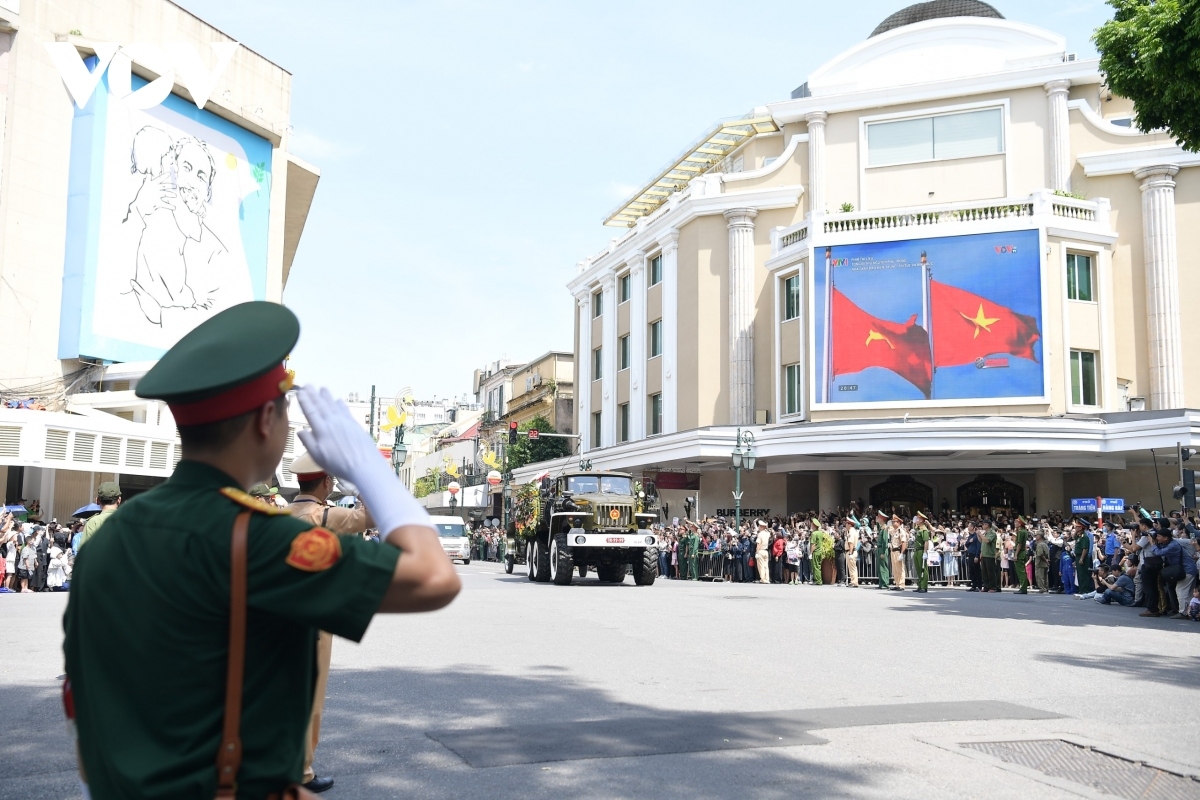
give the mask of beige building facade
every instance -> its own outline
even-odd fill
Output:
[[[1137,109],[1107,89],[1096,60],[1077,60],[1057,33],[987,15],[906,20],[907,9],[812,74],[791,97],[718,124],[605,221],[623,230],[603,251],[580,262],[569,285],[576,307],[576,415],[582,450],[595,468],[689,474],[686,492],[707,515],[732,508],[730,456],[738,429],[751,431],[758,460],[741,505],[774,515],[861,501],[959,509],[1004,507],[1026,512],[1068,509],[1072,498],[1104,496],[1171,507],[1175,446],[1200,440],[1200,357],[1184,348],[1181,310],[1200,299],[1200,277],[1186,267],[1200,240],[1200,156],[1183,151],[1167,133],[1141,134],[1133,124]]]
[[[164,404],[135,397],[137,382],[165,350],[197,324],[230,305],[253,299],[280,302],[321,173],[289,152],[291,74],[169,0],[110,0],[68,4],[38,0],[0,1],[0,276],[0,317],[6,321],[0,368],[5,407],[0,407],[0,482],[7,502],[38,503],[44,517],[69,518],[71,511],[91,501],[99,482],[117,479],[129,495],[162,481],[180,457],[174,422]],[[295,437],[280,468],[286,484]]]
[[[558,433],[574,434],[574,353],[562,351],[551,351],[525,364],[514,372],[511,378],[512,392],[503,421],[507,423],[516,422],[519,426],[538,416],[546,418]]]

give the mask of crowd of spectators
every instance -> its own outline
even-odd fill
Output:
[[[33,522],[21,522],[12,512],[4,511],[0,517],[0,553],[3,557],[5,574],[0,587],[0,592],[20,592],[63,591],[68,590],[71,572],[80,540],[83,524],[77,522],[67,526],[60,526],[56,519],[44,524]]]
[[[813,512],[760,520],[743,520],[739,529],[732,519],[704,517],[698,521],[682,520],[656,527],[663,543],[660,552],[660,575],[669,579],[713,579],[798,585],[822,582],[820,556],[825,554],[832,583],[851,586],[867,585],[903,590],[915,582],[918,558],[924,561],[931,585],[967,585],[972,592],[997,592],[1022,585],[1018,570],[1025,570],[1025,583],[1038,593],[1072,594],[1101,603],[1143,608],[1142,616],[1200,619],[1200,587],[1197,583],[1200,534],[1195,518],[1176,512],[1167,517],[1131,508],[1132,518],[1111,515],[1098,522],[1052,514],[1026,519],[1015,515],[971,516],[946,511],[928,518],[930,536],[917,553],[917,518],[878,514],[873,508],[859,506],[830,512]],[[892,569],[890,586],[883,587],[879,579],[879,554],[889,563],[898,547],[902,569]],[[996,585],[988,586],[989,567],[996,569]],[[1024,538],[1024,558],[1017,551],[1020,538]]]

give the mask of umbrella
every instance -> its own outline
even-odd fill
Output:
[[[75,511],[71,516],[78,518],[86,518],[94,515],[102,511],[102,507],[96,503],[91,503]]]

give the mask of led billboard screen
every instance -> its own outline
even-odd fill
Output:
[[[813,273],[814,402],[818,404],[879,403],[909,404],[938,401],[982,401],[1007,398],[1043,398],[1045,378],[1042,354],[1042,296],[1038,230],[1017,231],[816,248]]]

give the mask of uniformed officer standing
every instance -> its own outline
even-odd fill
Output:
[[[102,482],[98,488],[97,493],[97,503],[103,507],[101,511],[90,518],[84,526],[80,540],[79,547],[88,542],[113,514],[121,504],[122,495],[118,482]]]
[[[182,445],[182,458],[168,481],[122,505],[77,557],[64,623],[66,672],[64,704],[76,727],[81,776],[94,798],[265,798],[279,795],[301,779],[304,737],[313,696],[316,632],[319,628],[358,642],[376,613],[427,611],[443,607],[455,597],[461,585],[425,512],[392,473],[357,420],[326,390],[306,386],[299,398],[312,430],[299,433],[309,452],[332,471],[357,485],[387,537],[381,544],[346,538],[256,502],[243,490],[275,473],[289,434],[286,394],[293,383],[282,362],[298,340],[299,322],[283,305],[250,301],[217,314],[182,338],[137,385],[139,397],[165,400],[172,410]],[[248,543],[238,582],[232,579],[234,540]],[[231,627],[234,596],[246,607],[244,636]],[[227,675],[244,664],[242,684],[227,693]],[[248,519],[248,537],[239,533]]]
[[[698,562],[700,541],[695,524],[688,521],[684,521],[687,532],[682,538],[684,543],[685,575],[686,580],[698,580]]]
[[[859,544],[859,533],[857,520],[851,518],[846,521],[844,542],[847,585],[855,587],[859,586],[857,561]]]
[[[997,556],[998,533],[994,525],[986,522],[982,524],[978,535],[981,547],[980,554],[980,561],[983,573],[983,592],[993,592],[998,593],[1000,589],[999,573]]]
[[[888,516],[884,511],[880,510],[876,512],[873,530],[876,536],[875,551],[879,584],[877,588],[882,589],[889,589],[891,580],[890,559],[890,540],[887,526]]]
[[[899,517],[893,514],[888,528],[892,575],[895,583],[895,589],[901,591],[905,589],[906,573],[904,559],[908,546],[908,537]]]
[[[769,584],[769,556],[770,534],[766,521],[759,519],[756,523],[757,528],[755,560],[760,583]]]
[[[1016,540],[1014,552],[1014,558],[1019,588],[1016,594],[1028,594],[1029,583],[1027,569],[1028,553],[1027,549],[1028,535],[1027,523],[1024,517],[1018,516],[1016,520]]]
[[[301,491],[293,500],[288,509],[292,516],[340,535],[362,533],[376,523],[365,507],[354,509],[328,506],[326,502],[335,487],[335,477],[324,470],[309,453],[305,452],[295,458],[291,466]],[[305,758],[303,768],[303,785],[311,791],[322,792],[332,787],[334,782],[333,777],[316,775],[313,769],[314,752],[318,744],[331,662],[333,635],[321,630],[318,634],[316,684],[308,732],[305,738]]]
[[[914,523],[914,567],[916,574],[917,585],[916,592],[928,593],[928,578],[929,570],[926,558],[926,550],[928,543],[932,538],[932,532],[929,526],[929,520],[923,511],[918,511]]]

